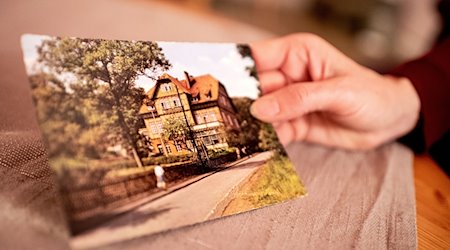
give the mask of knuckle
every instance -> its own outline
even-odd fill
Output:
[[[320,40],[321,38],[317,35],[313,33],[303,32],[299,32],[301,33],[295,33],[287,36],[291,39],[295,41],[302,40],[300,41],[311,40]]]
[[[322,38],[315,34],[311,33],[293,33],[295,34],[288,35],[287,39],[293,44],[300,44],[302,43],[307,44],[311,44],[322,43],[324,40]]]

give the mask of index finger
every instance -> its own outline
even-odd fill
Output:
[[[283,38],[277,38],[269,40],[260,41],[250,44],[251,49],[252,51],[252,55],[255,61],[257,70],[260,72],[280,69],[287,56],[289,49],[287,45],[286,39],[282,37]]]
[[[259,73],[270,71],[278,71],[285,75],[287,80],[286,85],[290,82],[302,82],[310,80],[309,68],[310,52],[308,49],[308,44],[311,36],[308,34],[294,34],[296,35],[291,35],[266,41],[258,42],[250,45],[252,50],[253,58],[255,59],[256,67]]]

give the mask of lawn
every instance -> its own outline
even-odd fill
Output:
[[[295,171],[293,165],[286,155],[275,154],[271,159],[266,162],[263,166],[252,175],[244,185],[240,187],[240,188],[229,201],[221,215],[228,215],[247,210],[253,208],[257,208],[273,204],[297,197],[306,194],[306,190]]]
[[[262,173],[253,186],[251,194],[249,197],[250,201],[256,206],[259,207],[275,203],[296,197],[305,194],[306,192],[305,188],[299,179],[290,160],[285,156],[277,154],[268,161],[260,171],[262,171]]]

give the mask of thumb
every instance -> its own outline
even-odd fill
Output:
[[[325,111],[338,114],[347,113],[348,101],[348,92],[337,86],[336,79],[327,79],[327,80],[312,82],[291,84],[274,92],[272,92],[257,99],[252,105],[250,110],[253,116],[265,122],[279,122],[289,120],[300,117],[306,114],[317,111]]]

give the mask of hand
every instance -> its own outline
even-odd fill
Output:
[[[416,91],[408,79],[381,75],[354,62],[322,39],[312,34],[297,34],[272,40],[256,43],[251,46],[259,75],[263,96],[254,102],[251,108],[252,115],[261,120],[272,123],[281,141],[285,145],[293,141],[304,141],[322,144],[327,146],[361,150],[369,149],[406,134],[414,128],[418,120],[420,109],[420,101]]]

